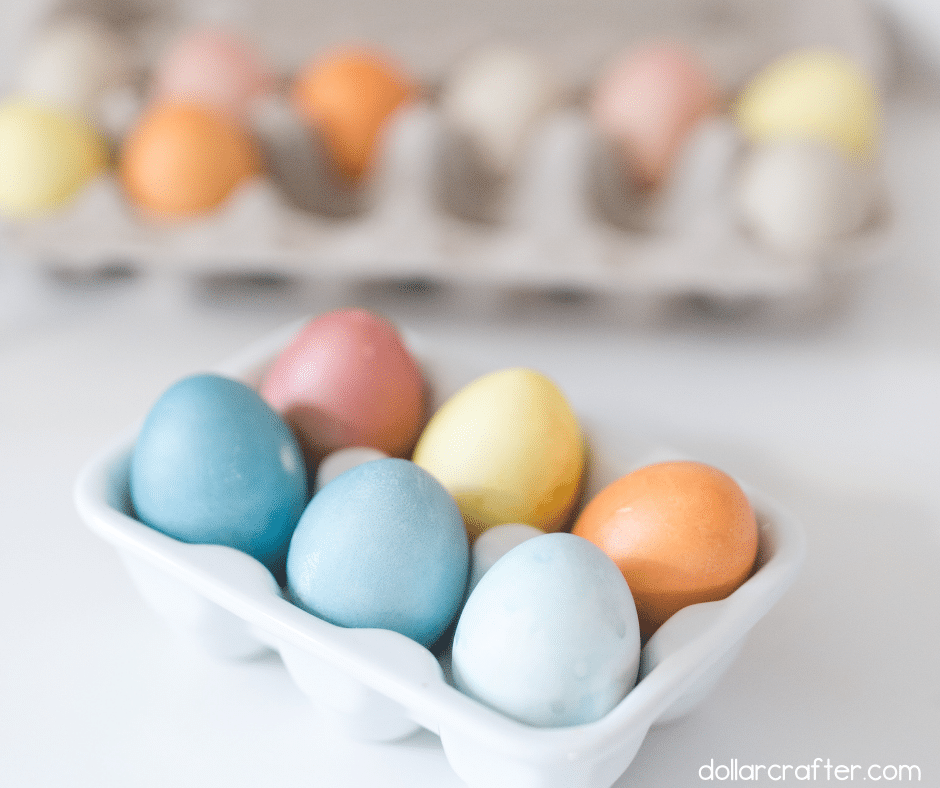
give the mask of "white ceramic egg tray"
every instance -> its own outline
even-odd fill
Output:
[[[217,0],[211,3],[81,0],[53,8],[88,11],[114,20],[132,40],[141,76],[132,105],[141,106],[154,60],[173,35],[199,22],[220,22],[249,33],[286,81],[304,61],[328,46],[359,39],[385,48],[407,65],[427,89],[423,102],[398,117],[386,137],[376,171],[346,216],[324,187],[323,210],[299,207],[276,177],[264,176],[244,185],[217,213],[195,221],[162,225],[142,218],[127,203],[113,176],[98,178],[71,206],[43,220],[5,225],[3,232],[25,258],[65,268],[93,269],[118,263],[144,269],[204,273],[263,273],[344,281],[426,281],[447,285],[481,285],[495,290],[542,289],[643,297],[701,295],[734,301],[810,297],[879,260],[890,221],[883,204],[862,231],[809,254],[783,254],[760,244],[739,225],[730,187],[742,143],[728,118],[717,118],[691,140],[674,178],[656,200],[640,205],[628,221],[610,220],[618,200],[583,106],[586,93],[607,59],[632,44],[665,35],[692,43],[703,55],[731,96],[753,72],[780,54],[800,46],[827,45],[848,52],[884,87],[889,69],[880,23],[863,0],[650,0],[646,2],[555,0],[506,4],[497,0],[466,0],[459,4],[412,0],[387,4],[368,0],[310,3],[299,0]],[[497,196],[485,197],[484,213],[496,206],[490,221],[472,221],[447,207],[460,201],[464,185],[447,177],[448,135],[435,103],[435,92],[460,55],[475,45],[495,40],[519,41],[535,48],[557,73],[568,100],[535,129],[517,170]],[[286,103],[283,89],[260,108],[255,127],[271,159],[311,156]]]
[[[82,471],[75,488],[75,505],[89,528],[116,548],[146,602],[172,625],[221,658],[238,659],[275,649],[299,688],[336,729],[357,740],[392,741],[423,727],[437,734],[451,767],[468,785],[477,788],[608,788],[627,769],[651,726],[681,717],[705,698],[736,657],[748,632],[792,584],[803,562],[805,547],[802,529],[789,513],[758,491],[743,485],[756,511],[761,533],[756,571],[739,589],[722,601],[693,605],[678,612],[649,639],[641,655],[640,681],[617,707],[595,723],[563,728],[535,728],[515,721],[458,692],[448,681],[448,653],[435,654],[400,634],[380,629],[347,629],[328,624],[288,602],[270,572],[254,559],[231,548],[181,543],[136,521],[131,514],[127,481],[129,458],[139,425],[133,426],[106,447]],[[589,496],[634,467],[678,455],[614,439],[607,429],[592,430],[586,425],[592,460],[587,492]],[[420,360],[437,402],[483,372],[461,368],[458,362],[409,336],[408,342]],[[264,368],[300,327],[294,325],[255,345],[215,370],[256,385]]]

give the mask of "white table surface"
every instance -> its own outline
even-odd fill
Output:
[[[552,305],[461,302],[442,294],[422,298],[359,288],[250,286],[147,275],[91,281],[51,275],[4,255],[0,265],[0,786],[350,787],[458,786],[435,736],[424,731],[394,745],[345,742],[326,729],[275,658],[232,664],[216,663],[176,637],[142,604],[112,549],[85,530],[71,503],[71,483],[84,461],[107,437],[141,415],[172,380],[210,365],[255,338],[300,316],[351,302],[382,310],[404,326],[436,336],[476,362],[534,365],[554,377],[584,414],[682,448],[763,488],[801,517],[809,538],[809,559],[796,585],[753,631],[740,658],[704,705],[683,721],[651,731],[618,787],[699,786],[699,767],[713,763],[858,765],[854,783],[872,766],[916,765],[923,785],[940,786],[940,210],[940,82],[910,74],[891,105],[887,165],[896,216],[896,242],[881,265],[818,311],[790,318],[677,311],[651,319],[631,319],[582,303]],[[839,782],[819,771],[816,785]]]

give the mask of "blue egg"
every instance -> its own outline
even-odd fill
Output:
[[[369,461],[341,474],[315,494],[303,514],[292,539],[287,561],[288,587],[294,602],[314,615],[341,626],[392,629],[428,647],[436,641],[457,614],[465,590],[469,569],[468,536],[456,502],[437,480],[409,460],[390,458]]]
[[[601,549],[584,538],[568,533],[538,535],[511,549],[493,565],[470,594],[456,626],[452,654],[453,677],[458,689],[512,718],[534,726],[551,727],[589,723],[602,717],[620,702],[636,681],[640,655],[640,632],[634,600],[619,568]]]
[[[150,411],[137,438],[130,464],[130,496],[137,515],[145,524],[184,542],[226,545],[237,548],[258,559],[274,572],[282,571],[291,535],[308,499],[305,465],[296,438],[280,417],[246,384],[216,375],[202,374],[185,378],[166,390]]]

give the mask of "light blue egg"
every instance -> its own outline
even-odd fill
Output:
[[[291,535],[308,499],[306,473],[301,451],[290,429],[256,392],[241,382],[215,375],[204,374],[187,377],[166,390],[150,411],[137,438],[130,464],[130,494],[137,516],[146,524],[184,542],[228,545],[250,554],[275,572],[282,571]]]
[[[621,701],[636,680],[640,654],[640,632],[633,596],[619,569],[602,550],[584,538],[567,533],[554,533],[534,537],[511,549],[488,570],[468,598],[456,627],[452,656],[453,676],[458,689],[512,718],[534,726],[551,727],[589,723],[602,717]]]
[[[458,613],[470,570],[467,532],[455,501],[434,477],[410,461],[394,458],[369,461],[339,475],[314,495],[303,514],[292,539],[287,562],[288,588],[295,603],[317,616],[340,626],[391,629],[428,646],[435,642]]]

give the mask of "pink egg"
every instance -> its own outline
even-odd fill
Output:
[[[425,421],[426,410],[424,380],[420,369],[395,327],[386,320],[363,309],[347,308],[327,313],[309,322],[277,358],[265,377],[260,390],[263,398],[279,412],[291,426],[304,448],[306,455],[315,462],[330,452],[349,446],[372,447],[393,456],[408,456]]]
[[[173,99],[208,104],[240,117],[246,113],[252,101],[271,89],[273,78],[270,68],[255,48],[245,39],[230,31],[217,28],[206,28],[189,32],[175,43],[163,58],[155,75],[154,94],[155,99]]]
[[[592,119],[599,132],[613,144],[623,159],[629,175],[644,186],[655,188],[668,176],[682,145],[695,125],[717,107],[719,91],[713,77],[692,51],[676,43],[657,42],[629,52],[613,61],[595,85],[590,108]]]

